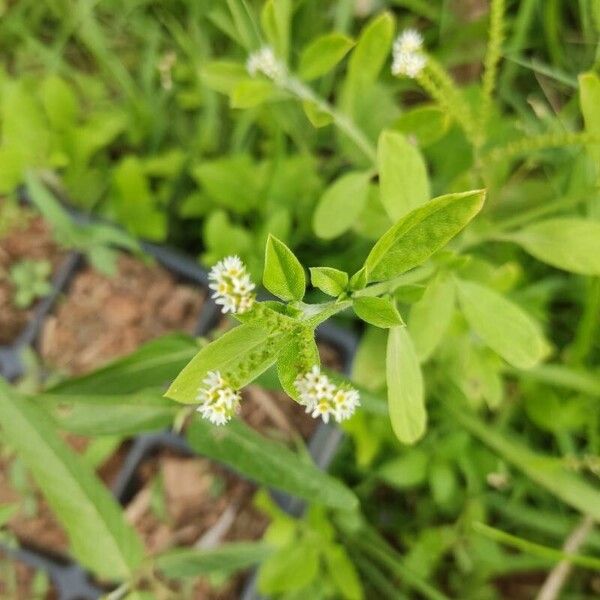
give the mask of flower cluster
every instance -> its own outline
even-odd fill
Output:
[[[241,398],[239,391],[233,389],[225,379],[221,375],[219,371],[209,371],[198,391],[197,399],[200,403],[197,410],[205,419],[216,425],[223,425],[227,423],[235,413],[239,405]]]
[[[393,59],[391,70],[394,75],[404,75],[411,78],[417,77],[421,72],[425,66],[427,61],[425,56],[422,51],[423,39],[419,32],[413,29],[407,29],[398,36],[394,42],[392,51]]]
[[[247,72],[253,77],[259,73],[263,74],[271,80],[275,80],[281,78],[285,75],[285,67],[277,58],[272,48],[268,46],[265,46],[249,55],[246,65]]]
[[[247,311],[254,305],[255,299],[255,295],[253,291],[255,287],[246,271],[246,268],[238,256],[230,256],[217,263],[211,270],[209,274],[209,288],[215,292],[212,295],[216,303],[222,306],[222,313],[243,313]]]
[[[331,416],[338,422],[350,418],[360,404],[359,392],[349,386],[336,386],[326,375],[321,373],[319,367],[315,365],[310,371],[299,376],[294,383],[299,396],[300,403],[306,407],[306,412],[311,414],[314,418],[321,417],[326,424]]]

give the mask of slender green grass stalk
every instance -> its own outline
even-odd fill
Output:
[[[529,541],[481,523],[474,523],[473,527],[475,531],[491,539],[518,549],[536,556],[558,561],[565,561],[583,567],[595,570],[600,569],[600,559],[595,557],[566,553],[562,551]]]
[[[504,20],[505,4],[504,0],[492,0],[491,5],[490,16],[489,40],[484,65],[484,72],[483,76],[481,105],[479,117],[478,130],[478,135],[482,142],[482,144],[485,140],[486,128],[489,118],[492,104],[492,99],[497,79],[498,66],[502,53],[502,46],[504,39]]]
[[[524,137],[499,147],[495,148],[482,157],[484,163],[494,162],[516,157],[523,154],[546,149],[565,147],[575,145],[582,145],[600,143],[600,138],[596,135],[584,132],[563,132],[559,133],[549,133],[528,137]]]
[[[335,109],[331,104],[317,95],[314,91],[297,79],[293,77],[289,77],[281,82],[281,87],[293,95],[299,100],[311,102],[315,104],[319,110],[329,115],[338,128],[365,154],[374,165],[376,162],[377,156],[376,149],[364,133],[351,118]]]
[[[475,120],[469,107],[461,95],[460,91],[448,73],[439,62],[429,55],[426,66],[416,78],[419,84],[426,90],[428,94],[442,106],[464,131],[470,142],[476,147],[480,147],[475,125]]]
[[[407,600],[407,597],[399,592],[377,565],[362,555],[357,553],[353,553],[352,557],[359,570],[362,572],[365,577],[377,591],[379,598],[384,598],[392,600]]]

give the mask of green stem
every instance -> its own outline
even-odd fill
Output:
[[[388,293],[392,293],[401,286],[417,283],[426,279],[432,275],[435,269],[433,265],[422,266],[407,273],[404,273],[390,280],[374,284],[358,291],[354,292],[353,297],[376,296]]]
[[[417,574],[405,566],[397,552],[372,528],[368,528],[368,530],[360,533],[364,534],[354,539],[354,543],[363,548],[365,552],[369,554],[396,575],[408,586],[414,589],[430,600],[449,600],[447,596],[440,592],[425,581]]]
[[[489,41],[485,59],[485,63],[482,87],[482,96],[478,127],[478,138],[483,144],[486,136],[486,127],[489,117],[492,101],[492,96],[495,88],[499,61],[501,57],[502,43],[504,36],[504,11],[505,9],[504,0],[492,0],[491,4],[490,15]]]
[[[562,147],[574,145],[583,145],[600,143],[600,136],[584,132],[563,132],[561,133],[550,133],[520,138],[503,146],[498,147],[485,154],[482,159],[484,163],[494,162],[516,157],[522,154],[546,149]]]
[[[281,83],[282,87],[300,100],[314,103],[320,111],[325,113],[330,116],[339,129],[345,133],[368,158],[374,164],[376,164],[377,158],[376,149],[367,137],[348,116],[338,111],[330,104],[315,94],[313,90],[308,87],[298,79],[293,77],[289,77]]]
[[[374,563],[362,555],[354,552],[352,555],[353,560],[359,569],[378,592],[378,598],[388,598],[391,600],[407,600],[406,596],[399,593],[395,587]]]
[[[571,347],[570,358],[573,363],[578,364],[583,364],[589,355],[597,338],[597,334],[600,321],[600,278],[596,277],[589,280],[583,313],[578,325],[575,339]]]

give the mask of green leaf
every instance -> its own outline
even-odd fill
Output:
[[[393,301],[387,298],[373,297],[366,296],[362,297],[358,297],[353,300],[353,308],[358,317],[364,321],[372,325],[383,328],[387,328],[404,325],[404,322]]]
[[[357,572],[344,547],[336,544],[337,545],[328,545],[325,549],[325,558],[330,577],[337,589],[345,600],[361,600],[364,596],[363,589]]]
[[[82,435],[131,435],[144,431],[154,431],[171,425],[178,410],[177,406],[166,398],[158,391],[147,390],[143,392],[127,395],[102,395],[86,393],[82,394],[60,394],[44,393],[35,396],[35,401],[52,408],[52,414],[58,426],[62,429]]]
[[[232,91],[230,97],[230,104],[231,108],[240,109],[250,108],[261,105],[276,96],[276,89],[272,82],[262,79],[246,79],[239,82]]]
[[[600,117],[598,109],[600,105],[600,79],[597,74],[591,72],[579,75],[580,97],[581,107],[584,119],[586,132],[600,138]],[[593,160],[596,167],[596,174],[600,179],[600,143],[588,144],[588,151]]]
[[[333,122],[333,118],[330,113],[320,108],[316,102],[309,100],[305,100],[302,104],[303,110],[312,125],[316,128],[320,128],[328,125]]]
[[[286,63],[289,51],[290,24],[292,13],[292,4],[291,0],[268,0],[265,4],[261,13],[261,24],[268,41],[275,51],[275,54]]]
[[[76,125],[78,109],[78,104],[77,99],[70,86],[62,79],[56,75],[52,74],[45,78],[42,84],[41,91],[41,99],[50,123],[55,127],[63,130]]]
[[[419,265],[444,246],[469,223],[482,207],[485,197],[483,189],[469,192],[449,194],[434,199],[408,213],[387,231],[374,245],[365,262],[369,281],[382,281],[401,274]]]
[[[426,479],[429,465],[429,458],[426,452],[420,449],[415,448],[402,455],[384,462],[379,468],[376,473],[377,477],[381,479],[390,485],[398,489],[403,490],[416,487],[424,483]]]
[[[313,329],[306,327],[303,332],[294,331],[294,334],[291,340],[283,349],[278,358],[277,365],[277,369],[279,380],[284,390],[293,400],[298,400],[298,394],[295,388],[294,383],[299,375],[303,375],[315,365],[320,365],[320,360],[319,351],[314,338],[314,333]]]
[[[102,577],[109,579],[122,579],[130,577],[141,562],[143,550],[141,543],[134,531],[125,522],[121,510],[109,492],[90,470],[82,463],[77,455],[59,438],[46,415],[31,400],[16,395],[7,384],[0,380],[0,420],[3,430],[3,439],[14,448],[27,466],[50,506],[69,535],[74,555],[82,564]]]
[[[433,353],[441,341],[449,326],[455,307],[455,291],[454,284],[446,274],[440,274],[430,282],[420,300],[412,306],[408,321],[409,332],[414,342],[415,348],[421,362],[425,362]]]
[[[340,33],[334,32],[316,38],[302,51],[299,62],[298,73],[301,78],[307,81],[317,78],[329,72],[349,51],[353,47],[354,41],[349,37]]]
[[[508,436],[492,428],[485,422],[465,410],[463,396],[456,388],[452,388],[444,406],[459,424],[489,447],[506,461],[511,463],[524,473],[530,480],[536,483],[573,508],[600,520],[600,491],[564,466],[563,459],[550,457],[531,451],[524,443],[513,437]]]
[[[158,206],[152,192],[141,161],[135,156],[127,156],[118,164],[113,173],[113,178],[115,189],[115,208],[120,221],[124,224],[131,233],[151,240],[160,241],[166,236],[167,228],[167,213]]]
[[[376,80],[389,54],[395,27],[394,16],[388,12],[384,12],[371,20],[363,29],[350,58],[348,70],[348,87],[351,95],[359,93],[362,86],[372,83]]]
[[[220,371],[224,377],[235,379],[235,386],[239,388],[251,381],[275,363],[278,353],[286,342],[282,333],[271,334],[266,330],[249,323],[237,326],[200,350],[193,359],[189,362],[172,383],[165,394],[169,398],[185,404],[196,404],[199,387],[209,371]]]
[[[407,330],[403,327],[394,327],[389,331],[386,361],[386,366],[388,393],[388,406],[391,423],[394,433],[401,442],[407,444],[412,444],[419,440],[425,432],[427,418],[424,400],[423,378],[414,346]]]
[[[536,258],[558,268],[585,275],[600,275],[600,222],[576,217],[559,217],[537,222],[507,237],[522,246],[525,250]]]
[[[432,144],[439,140],[448,132],[451,120],[446,112],[442,110],[437,106],[419,106],[404,113],[393,123],[393,128],[408,136],[415,136],[419,146],[424,147]]]
[[[200,74],[203,82],[210,88],[216,91],[226,94],[231,94],[240,81],[248,78],[248,74],[244,65],[236,62],[222,61],[212,61],[207,64],[201,69]]]
[[[517,305],[491,289],[473,282],[457,279],[456,282],[460,306],[470,326],[485,343],[510,364],[521,369],[528,369],[533,367],[543,359],[547,352],[548,346],[537,323]]]
[[[330,296],[337,297],[345,291],[348,285],[349,277],[347,273],[334,268],[326,267],[312,267],[308,270],[310,271],[312,285]]]
[[[313,217],[313,228],[317,236],[327,240],[337,237],[351,228],[366,204],[369,190],[370,173],[359,171],[348,173],[340,177],[327,188],[320,200]]]
[[[314,540],[304,539],[283,547],[264,562],[258,573],[258,589],[261,594],[276,594],[284,592],[292,592],[300,590],[309,584],[317,577],[319,570],[319,550]]]
[[[188,431],[188,441],[193,449],[205,456],[223,463],[259,484],[278,489],[307,500],[331,507],[350,510],[356,508],[358,504],[357,498],[344,484],[320,470],[315,466],[283,445],[265,438],[238,420],[234,420],[225,427],[214,426],[198,417],[192,423]]]
[[[377,161],[380,181],[381,201],[391,219],[396,221],[414,209],[424,204],[430,198],[429,183],[425,163],[419,150],[400,133],[392,131],[385,131],[380,134],[377,151]]]
[[[224,572],[231,573],[236,571],[243,570],[262,562],[273,553],[272,547],[262,542],[234,542],[221,545],[217,548],[207,550],[192,548],[182,548],[171,550],[156,557],[154,561],[155,566],[168,578],[175,579],[205,575]]]
[[[194,356],[198,350],[198,343],[192,338],[182,334],[170,334],[145,344],[128,356],[116,360],[89,374],[66,380],[48,389],[48,393],[65,395],[70,394],[78,395],[95,394],[129,394],[148,388],[162,386],[173,379]]]
[[[263,277],[263,283],[266,289],[284,301],[301,300],[304,295],[306,284],[304,269],[292,251],[281,241],[270,234],[267,242],[265,256],[265,265]]]

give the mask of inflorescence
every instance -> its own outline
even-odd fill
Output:
[[[427,59],[422,50],[423,43],[423,39],[420,33],[413,29],[407,29],[400,34],[394,42],[392,52],[393,60],[391,70],[394,75],[403,75],[412,78],[416,78],[421,72],[426,65]]]
[[[217,304],[222,305],[222,313],[245,313],[253,306],[255,301],[254,284],[251,280],[242,261],[236,256],[230,256],[216,264],[209,273],[210,289],[214,291],[212,296]]]
[[[270,46],[265,46],[249,55],[246,65],[247,72],[253,77],[260,73],[272,80],[276,80],[282,78],[285,74],[285,66],[277,58],[273,50]]]
[[[197,399],[200,403],[197,410],[203,417],[216,425],[224,425],[229,421],[238,409],[241,398],[240,392],[234,389],[229,384],[221,375],[219,371],[209,371],[198,392]]]
[[[347,385],[337,386],[331,382],[327,375],[321,373],[319,368],[316,364],[310,371],[299,376],[294,383],[296,389],[299,395],[299,402],[306,407],[306,412],[311,414],[314,418],[321,417],[327,424],[331,415],[338,423],[351,417],[360,403],[360,397],[358,391]]]

